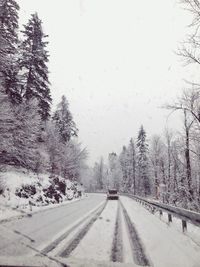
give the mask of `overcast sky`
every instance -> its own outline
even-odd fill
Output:
[[[131,137],[136,137],[141,124],[143,124],[149,137],[156,133],[161,134],[166,126],[176,127],[179,121],[175,115],[171,116],[169,120],[166,119],[169,112],[159,108],[164,104],[173,100],[178,96],[185,85],[183,78],[193,80],[189,67],[183,67],[180,58],[174,53],[188,31],[187,25],[191,22],[191,17],[175,0],[69,0],[18,0],[21,7],[20,16],[21,23],[25,23],[28,19],[30,14],[36,11],[42,20],[45,33],[49,35],[49,43],[50,61],[49,65],[51,86],[54,108],[59,101],[62,95],[65,94],[70,103],[70,107],[79,130],[79,139],[88,149],[90,156],[89,163],[99,159],[101,155],[107,158],[108,153],[114,151],[119,153],[123,145],[128,143]]]

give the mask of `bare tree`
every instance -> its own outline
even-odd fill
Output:
[[[151,140],[150,147],[150,156],[152,167],[153,176],[154,176],[153,182],[154,192],[156,199],[160,198],[159,197],[159,187],[161,182],[164,182],[162,181],[161,180],[162,175],[163,159],[163,155],[165,151],[163,142],[162,141],[160,136],[158,135],[154,135]]]
[[[200,107],[199,102],[200,98],[200,94],[199,90],[197,90],[193,88],[193,89],[188,90],[184,90],[182,95],[177,102],[171,105],[167,105],[167,108],[172,110],[173,112],[176,111],[181,111],[183,115],[184,121],[184,132],[185,146],[184,150],[185,162],[185,167],[186,173],[185,175],[187,183],[189,193],[189,197],[190,201],[193,196],[192,183],[191,157],[190,152],[191,132],[193,128],[194,124],[196,124],[199,129],[200,123]]]
[[[170,130],[166,128],[165,131],[164,135],[165,135],[167,150],[167,181],[166,181],[168,197],[169,197],[171,186],[171,181],[172,177],[171,176],[172,160],[171,148],[172,144],[173,132]]]
[[[188,117],[187,112],[188,111],[184,110],[184,119],[185,137],[185,152],[186,170],[186,175],[188,186],[189,191],[192,195],[191,184],[191,168],[190,151],[190,130],[194,121],[188,121]]]
[[[200,64],[200,40],[199,36],[200,26],[200,1],[198,0],[183,0],[179,1],[183,4],[185,10],[186,9],[192,14],[193,18],[193,19],[189,27],[192,28],[192,33],[188,35],[186,39],[178,50],[177,54],[183,57],[184,61],[186,65],[191,63]]]
[[[200,85],[198,88],[198,85],[193,83],[189,83],[194,86],[193,87],[193,88],[183,90],[182,96],[178,99],[178,101],[172,104],[168,104],[164,106],[166,108],[170,110],[172,110],[172,112],[177,111],[184,111],[190,114],[193,118],[196,123],[199,124],[199,128],[200,126]]]

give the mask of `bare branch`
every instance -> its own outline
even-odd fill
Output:
[[[179,48],[177,54],[178,55],[184,58],[184,59],[186,63],[186,65],[193,63],[196,63],[200,65],[200,60],[199,56],[196,55],[196,49],[188,48],[184,45],[183,44],[182,48]]]

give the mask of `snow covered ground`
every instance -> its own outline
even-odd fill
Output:
[[[185,231],[184,235],[188,236],[191,239],[198,245],[200,246],[200,227],[194,225],[194,224],[187,222],[187,231]],[[172,223],[170,223],[170,227],[175,229],[179,232],[182,233],[182,224],[181,220],[175,217],[172,217]],[[161,217],[157,211],[155,214],[155,216],[158,218],[164,223],[166,223],[168,226],[168,215],[165,211]]]
[[[200,267],[200,246],[190,238],[187,234],[183,234],[180,230],[177,230],[177,225],[173,227],[161,221],[158,216],[152,214],[144,208],[138,203],[128,197],[120,196],[121,201],[126,208],[129,215],[136,228],[138,233],[145,248],[147,255],[151,262],[151,265],[155,267],[167,267],[171,266],[178,267]],[[200,228],[198,228],[198,233],[200,232]]]
[[[34,173],[26,170],[22,168],[18,169],[10,167],[7,167],[6,170],[0,172],[0,184],[4,189],[3,194],[0,194],[0,222],[16,217],[40,211],[41,210],[47,209],[73,202],[79,198],[74,198],[74,190],[73,183],[65,179],[66,187],[65,195],[59,192],[60,196],[60,202],[56,203],[55,199],[53,197],[52,199],[45,197],[44,188],[48,188],[51,184],[49,177],[49,174],[41,174],[37,175]],[[24,186],[32,186],[36,188],[36,193],[32,195],[31,194],[26,197],[20,197],[15,194],[17,190],[20,192]],[[43,203],[46,199],[48,203]],[[42,198],[43,202],[39,200],[37,200]],[[59,179],[63,179],[60,176]]]
[[[0,222],[5,220],[9,220],[7,219],[15,217],[22,215],[23,214],[19,211],[11,209],[13,208],[7,207],[2,205],[2,203],[0,203]]]
[[[32,257],[18,258],[18,259],[10,257],[1,258],[2,265],[5,266],[28,266],[33,267],[38,266],[59,267],[65,264],[65,266],[72,267],[139,267],[139,266],[135,264],[123,263],[123,264],[116,262],[110,262],[100,261],[98,262],[94,260],[88,260],[69,258],[58,258],[58,257],[50,259],[47,257],[35,256],[37,257]],[[15,265],[12,264],[14,263]]]

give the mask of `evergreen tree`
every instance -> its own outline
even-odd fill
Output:
[[[1,80],[3,80],[3,85],[7,94],[9,95],[10,100],[14,103],[21,103],[21,98],[19,90],[18,71],[17,61],[18,41],[18,13],[19,7],[15,0],[0,0],[0,70]]]
[[[122,152],[121,153],[119,157],[120,164],[122,173],[122,178],[123,190],[124,192],[128,192],[129,188],[128,173],[128,165],[127,150],[126,146],[123,146]]]
[[[0,64],[0,70],[1,72],[8,63],[11,55],[15,54],[16,50],[16,45],[18,42],[17,30],[18,28],[18,13],[19,7],[15,0],[0,0],[0,59],[1,57]]]
[[[20,88],[19,73],[19,69],[17,65],[15,63],[8,68],[4,73],[5,73],[5,84],[4,82],[5,91],[8,95],[10,100],[12,103],[13,104],[18,104],[22,103],[22,97],[20,91],[21,91]]]
[[[132,189],[133,194],[135,195],[136,193],[136,154],[134,140],[131,138],[128,148],[128,160],[129,176],[128,185],[130,191]]]
[[[143,195],[146,196],[150,194],[150,184],[148,170],[148,159],[147,155],[148,151],[148,145],[146,141],[146,133],[143,127],[142,125],[139,131],[137,140],[138,156],[137,165],[138,163],[138,187],[139,191],[138,193]]]
[[[77,136],[78,132],[78,129],[77,129],[71,113],[69,110],[69,105],[67,100],[65,96],[63,94],[61,102],[58,105],[57,109],[54,114],[52,119],[57,129],[60,134],[61,140],[63,143],[67,143],[71,138],[73,136]]]
[[[80,172],[84,167],[84,160],[85,160],[87,156],[87,152],[85,149],[81,149],[81,144],[77,143],[76,140],[71,140],[66,143],[63,143],[60,137],[60,134],[55,124],[51,121],[50,120],[47,124],[47,131],[46,142],[47,150],[49,155],[50,171],[53,175],[60,175],[65,178],[67,179],[74,180],[80,180]]]
[[[108,161],[109,165],[108,168],[108,188],[114,188],[118,190],[120,190],[122,177],[121,167],[119,161],[119,159],[116,153],[113,152],[109,154]]]
[[[37,14],[33,14],[27,25],[24,25],[24,29],[22,32],[24,36],[24,39],[21,45],[21,53],[22,53],[20,61],[21,76],[23,88],[22,95],[27,100],[34,98],[38,99],[39,107],[39,112],[41,116],[42,120],[47,120],[50,115],[50,105],[52,100],[50,93],[48,74],[48,69],[47,65],[48,61],[48,54],[46,48],[47,42],[43,40],[47,37],[43,32],[42,25],[42,21],[39,19]]]

